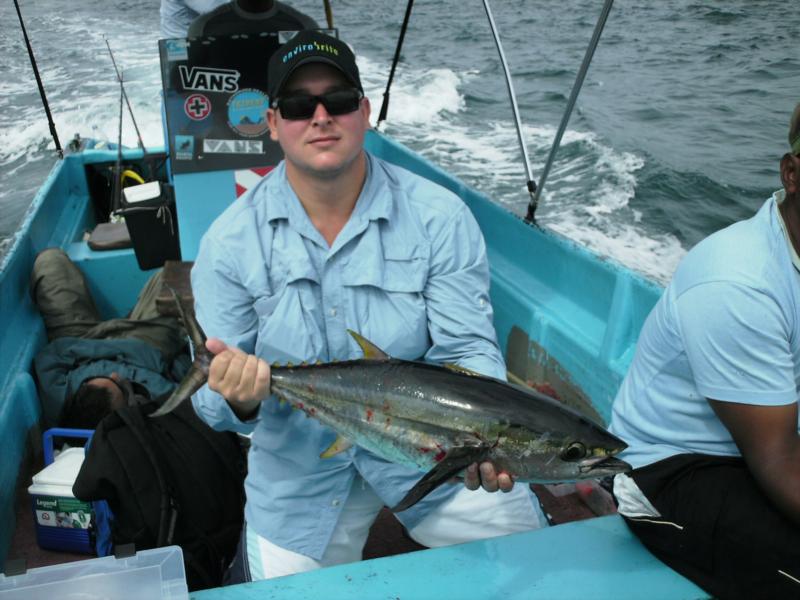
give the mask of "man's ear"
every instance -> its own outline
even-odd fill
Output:
[[[785,190],[788,195],[796,195],[800,190],[800,158],[790,153],[786,153],[781,160],[780,167],[781,180]]]
[[[271,140],[275,141],[279,141],[276,125],[277,119],[276,110],[270,107],[267,111],[267,119],[270,131],[270,136]]]
[[[367,124],[369,124],[369,119],[371,112],[371,105],[369,100],[365,95],[361,101],[360,109],[362,113]]]

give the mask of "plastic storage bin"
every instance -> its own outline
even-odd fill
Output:
[[[79,598],[83,600],[185,600],[189,598],[185,575],[181,548],[176,545],[162,548],[141,551],[133,556],[118,559],[111,556],[31,569],[25,574],[7,577],[0,574],[0,600],[31,600]]]

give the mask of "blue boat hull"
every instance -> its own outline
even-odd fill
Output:
[[[662,291],[657,285],[608,260],[604,260],[563,237],[523,221],[396,142],[371,131],[366,144],[372,152],[451,189],[467,203],[484,231],[492,270],[492,298],[498,335],[512,375],[553,393],[597,419],[607,421],[613,397],[631,359],[641,325]],[[436,589],[442,597],[502,596],[511,598],[610,597],[646,597],[693,598],[706,597],[698,588],[654,559],[628,531],[618,516],[584,521],[527,534],[365,562],[277,580],[195,593],[198,599],[268,597],[282,598],[309,597],[425,597]],[[149,273],[139,270],[133,250],[91,251],[83,240],[83,232],[95,225],[85,173],[86,164],[115,161],[116,151],[86,150],[59,161],[41,189],[0,269],[0,367],[0,431],[5,457],[0,463],[0,517],[5,525],[0,532],[0,563],[5,561],[13,531],[15,489],[28,439],[35,439],[41,411],[30,369],[34,354],[46,341],[43,325],[28,294],[28,278],[36,253],[49,246],[61,246],[84,272],[104,318],[128,313]],[[183,260],[191,260],[204,230],[233,198],[231,172],[175,179],[176,192],[188,197],[203,192],[202,201],[177,205]],[[125,161],[141,159],[141,151],[125,150]],[[229,189],[229,195],[208,195],[211,189]]]

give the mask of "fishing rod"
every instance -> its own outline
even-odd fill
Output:
[[[408,25],[413,5],[413,0],[409,0],[407,4],[404,19],[401,28],[400,34],[393,59],[387,84],[386,89],[383,95],[383,99],[378,119],[375,127],[377,131],[382,123],[386,118],[388,113],[388,107],[390,94],[390,90],[393,80],[396,68],[399,61],[401,51]]]
[[[46,95],[33,52],[27,33],[21,13],[18,0],[14,0],[14,3],[23,35],[29,57],[32,66],[42,102],[45,110],[51,135],[54,141],[56,151],[59,158],[63,158],[63,153],[49,106]]]
[[[116,63],[114,56],[107,38],[103,36],[104,41],[107,47],[121,90],[121,94],[127,106],[137,137],[138,144],[146,156],[146,150],[137,124],[133,112],[129,99],[125,90],[122,77]]]
[[[121,73],[117,72],[121,89],[119,103],[119,116],[116,163],[114,170],[112,193],[113,205],[111,211],[112,214],[117,213],[121,207],[122,185],[121,177],[122,169],[121,165],[122,159],[122,131],[123,109],[124,87]]]
[[[524,136],[521,125],[521,121],[512,80],[494,19],[489,5],[488,0],[483,0],[484,7],[489,21],[490,27],[498,52],[504,73],[513,113],[519,143],[523,158],[527,179],[526,186],[531,198],[529,206],[534,203],[535,196],[537,189],[533,176]],[[529,214],[531,214],[529,207]]]
[[[573,109],[598,43],[614,0],[606,0],[595,28],[589,45],[578,73],[563,117],[558,130],[536,191],[528,208],[526,221],[534,221],[534,216],[540,196]]]
[[[334,29],[334,25],[333,16],[330,0],[323,0],[324,10],[328,29]]]
[[[145,146],[133,112],[132,107],[125,89],[121,73],[118,67],[107,37],[103,36],[110,57],[121,89],[121,103],[124,98],[129,114],[136,133],[138,144],[142,151],[142,159],[149,172],[149,179],[155,180],[155,169],[152,161],[148,154]],[[122,113],[120,113],[120,130],[122,126]],[[121,145],[121,135],[120,140]]]

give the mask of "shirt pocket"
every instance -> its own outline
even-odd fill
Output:
[[[281,269],[272,276],[276,290],[274,294],[255,299],[254,305],[259,321],[256,353],[270,362],[281,364],[314,360],[319,357],[324,345],[321,325],[322,319],[319,298],[320,292],[316,274],[308,265],[297,263]]]
[[[276,294],[275,295],[259,297],[254,300],[254,309],[259,319],[259,323],[263,319],[269,319],[273,313],[280,300],[280,295]]]
[[[421,357],[430,346],[427,322],[427,310],[424,292],[428,271],[428,258],[403,248],[385,251],[381,261],[369,261],[366,265],[350,260],[343,274],[343,281],[349,308],[348,325],[380,347],[389,354],[398,358],[413,359]]]

